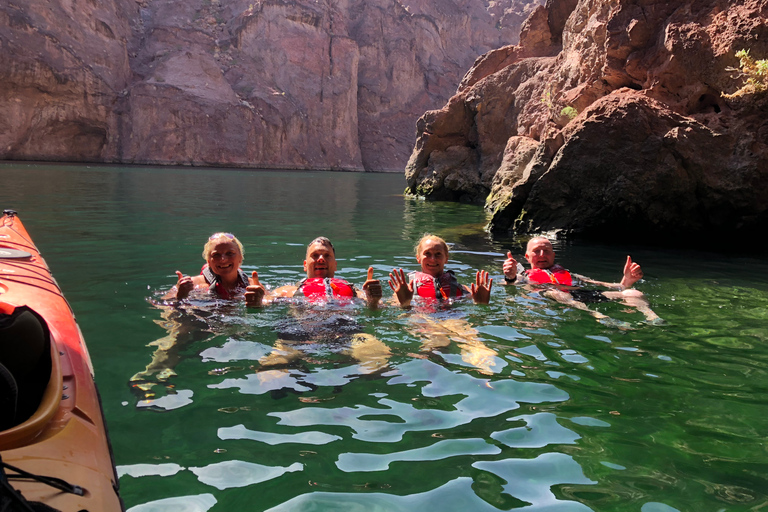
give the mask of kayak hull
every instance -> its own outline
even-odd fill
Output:
[[[92,365],[84,339],[71,309],[49,269],[15,212],[4,212],[0,220],[0,309],[7,313],[15,308],[28,307],[44,320],[50,332],[51,372],[39,405],[29,418],[0,432],[0,453],[3,462],[33,474],[59,478],[84,490],[81,496],[59,490],[36,481],[9,481],[29,501],[38,501],[61,511],[111,512],[124,510],[118,491],[117,478],[100,400],[94,379]]]

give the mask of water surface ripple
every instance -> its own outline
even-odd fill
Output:
[[[642,264],[646,278],[638,285],[666,324],[647,326],[642,316],[615,302],[590,306],[631,325],[629,331],[601,324],[585,313],[552,302],[534,290],[499,285],[501,263],[508,249],[521,256],[523,241],[490,237],[482,228],[487,218],[479,207],[449,203],[429,203],[402,197],[402,176],[346,173],[270,172],[3,164],[2,207],[17,209],[75,310],[93,359],[117,462],[122,495],[130,512],[263,510],[278,511],[488,511],[520,509],[542,511],[748,511],[768,507],[767,421],[764,409],[768,399],[768,265],[764,256],[557,242],[558,259],[569,268],[599,280],[617,280],[627,253]],[[460,302],[447,307],[383,308],[372,312],[357,304],[307,308],[290,302],[250,311],[238,302],[194,300],[178,308],[156,301],[175,281],[174,271],[200,272],[202,243],[214,231],[234,232],[246,246],[244,268],[273,287],[300,279],[304,245],[317,235],[327,235],[336,243],[340,276],[360,285],[370,265],[382,280],[394,266],[414,271],[413,243],[428,230],[452,243],[451,267],[463,283],[471,283],[475,269],[487,269],[496,280],[489,306]]]

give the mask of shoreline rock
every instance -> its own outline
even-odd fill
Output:
[[[406,171],[409,192],[429,198],[463,200],[485,205],[492,215],[488,229],[499,234],[520,234],[553,231],[566,235],[647,241],[689,242],[764,231],[768,221],[768,103],[766,94],[733,100],[722,96],[741,87],[728,68],[739,65],[734,53],[747,46],[758,59],[768,56],[768,3],[764,1],[688,1],[669,4],[647,1],[550,0],[535,11],[524,25],[519,46],[498,49],[477,60],[458,92],[442,109],[425,113],[419,121],[417,141]]]

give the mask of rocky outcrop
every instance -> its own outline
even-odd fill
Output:
[[[739,67],[735,52],[747,47],[756,58],[768,58],[768,4],[767,0],[658,2],[649,0],[550,0],[525,22],[519,45],[501,48],[483,56],[465,76],[459,91],[441,110],[426,112],[418,122],[418,138],[405,173],[410,191],[431,198],[483,202],[492,213],[490,230],[518,234],[553,230],[586,236],[641,237],[646,241],[682,240],[765,230],[768,220],[768,99],[765,94],[728,98],[721,94],[735,92],[743,83],[729,68]]]
[[[517,41],[520,26],[539,0],[346,0],[339,2],[300,0],[112,0],[102,1],[12,0],[0,6],[0,104],[5,115],[0,124],[0,159],[62,160],[125,163],[402,171],[412,148],[415,120],[426,110],[445,103],[476,56],[498,46]]]

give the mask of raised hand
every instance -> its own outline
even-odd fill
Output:
[[[471,285],[471,294],[475,303],[484,304],[488,304],[490,300],[490,294],[493,282],[493,279],[489,277],[488,271],[478,271],[476,274],[476,282]],[[507,255],[511,257],[511,254]]]
[[[639,264],[632,261],[630,256],[628,255],[624,268],[623,273],[623,277],[621,281],[621,285],[625,288],[628,288],[632,286],[639,280],[643,278],[643,272]]]
[[[375,306],[383,296],[383,292],[381,284],[379,280],[374,278],[374,271],[373,267],[369,267],[367,273],[367,279],[363,285],[362,288],[365,293],[369,306]]]
[[[250,284],[246,287],[245,297],[246,307],[261,307],[266,291],[263,285],[259,281],[258,275],[257,271],[253,271]]]
[[[186,298],[194,288],[193,278],[189,276],[185,276],[178,270],[174,273],[176,273],[178,280],[176,285],[177,291],[176,295],[176,299],[181,300]]]
[[[512,255],[511,251],[508,251],[506,260],[503,265],[503,271],[504,275],[508,280],[512,281],[516,280],[517,275],[518,271],[518,263]]]
[[[393,269],[392,273],[389,274],[389,285],[393,290],[401,306],[405,307],[409,306],[413,297],[414,291],[412,286],[409,282],[407,277],[402,269]]]

